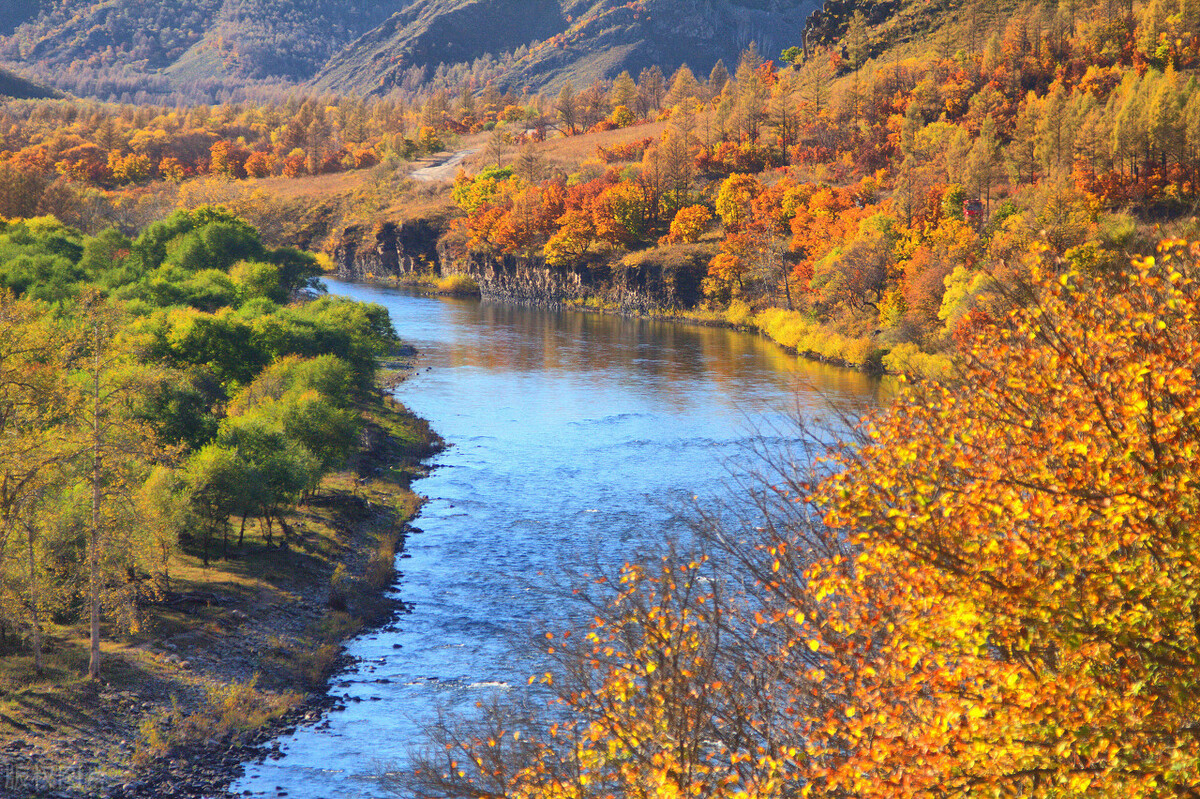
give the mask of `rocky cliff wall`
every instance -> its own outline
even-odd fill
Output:
[[[474,254],[452,256],[443,250],[439,262],[441,274],[466,274],[475,281],[485,299],[549,308],[580,304],[594,298],[608,308],[626,313],[643,313],[681,310],[695,307],[701,297],[700,283],[708,265],[706,259],[690,258],[668,260],[627,258],[616,262],[598,260],[571,267],[550,267],[541,258]]]
[[[413,219],[398,224],[389,222],[377,224],[368,229],[356,226],[346,228],[331,254],[339,277],[358,279],[374,277],[392,277],[435,268],[437,263],[437,241],[441,231],[436,222],[425,219]]]
[[[559,308],[594,300],[611,310],[635,314],[693,309],[702,298],[701,282],[713,253],[709,245],[684,245],[640,251],[619,259],[596,257],[572,267],[552,267],[536,256],[491,255],[465,252],[460,242],[451,242],[453,234],[443,236],[444,221],[412,218],[401,223],[379,223],[369,228],[354,226],[346,228],[331,253],[339,277],[350,279],[393,278],[416,272],[470,275],[485,299],[549,308]]]

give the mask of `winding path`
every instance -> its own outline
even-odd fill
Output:
[[[434,156],[434,163],[415,170],[408,176],[414,180],[424,182],[449,182],[453,180],[458,166],[465,158],[477,152],[480,148],[476,147],[457,151],[453,153],[440,153]]]

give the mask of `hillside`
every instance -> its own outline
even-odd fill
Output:
[[[556,89],[568,79],[579,85],[656,65],[668,73],[684,62],[706,73],[719,58],[729,65],[752,40],[769,57],[797,41],[808,15],[820,5],[814,0],[437,0],[356,2],[349,0],[117,0],[70,0],[50,5],[27,4],[0,13],[0,62],[76,95],[139,103],[161,99],[214,102],[248,91],[259,94],[302,88],[357,94],[379,94],[398,89],[412,91],[443,64],[514,89]],[[492,68],[479,74],[480,59]]]
[[[35,99],[61,97],[61,93],[43,84],[23,78],[9,70],[0,67],[0,98],[6,97],[18,99]]]
[[[764,2],[751,0],[638,0],[634,2],[563,0],[561,7],[553,0],[472,0],[447,9],[445,0],[421,0],[344,50],[319,73],[313,85],[322,90],[385,92],[400,85],[408,68],[469,61],[487,54],[509,54],[499,65],[498,83],[504,87],[556,90],[569,80],[577,87],[612,78],[625,69],[633,74],[655,65],[668,74],[685,63],[706,75],[718,60],[735,65],[742,50],[753,42],[770,57],[796,42],[809,14],[820,6],[815,0]]]
[[[286,84],[308,80],[330,56],[403,5],[395,0],[362,3],[351,0],[152,0],[67,0],[33,13],[33,8],[0,19],[9,25],[0,29],[0,58],[74,93],[118,100],[123,92],[145,92],[151,96],[181,92],[202,99],[205,92],[230,91],[264,80]]]

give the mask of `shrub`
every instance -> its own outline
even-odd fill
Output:
[[[232,738],[238,743],[246,733],[256,730],[300,704],[302,696],[295,692],[271,693],[257,689],[258,674],[245,681],[235,681],[228,684],[207,686],[207,698],[199,710],[189,713],[182,711],[174,699],[170,713],[162,716],[148,716],[139,726],[140,740],[134,751],[133,757],[135,764],[140,765],[167,754],[175,746],[191,743]]]
[[[452,274],[438,279],[435,283],[435,289],[438,293],[457,295],[477,295],[479,291],[478,283],[470,276],[463,274]]]
[[[928,353],[921,351],[915,343],[906,342],[897,345],[882,356],[882,366],[889,372],[925,377],[939,378],[948,375],[951,363],[948,355],[941,353]]]
[[[751,309],[747,303],[741,300],[734,300],[729,306],[725,313],[725,319],[727,323],[736,326],[741,326],[746,324],[752,319],[752,313]]]

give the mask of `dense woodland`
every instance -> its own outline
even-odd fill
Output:
[[[1184,220],[1193,207],[1200,138],[1200,101],[1193,75],[1199,19],[1187,5],[1169,9],[1156,2],[1125,18],[1123,10],[1030,7],[973,33],[973,49],[937,41],[919,57],[899,48],[871,60],[871,30],[860,15],[851,20],[839,51],[785,54],[799,63],[780,69],[749,51],[729,78],[720,69],[704,83],[682,69],[653,98],[670,127],[660,138],[635,143],[564,179],[521,174],[521,165],[464,179],[456,194],[467,216],[459,225],[465,248],[534,255],[561,266],[659,245],[661,260],[691,257],[687,245],[711,238],[709,220],[719,222],[705,290],[711,302],[796,348],[860,365],[883,360],[891,368],[934,367],[921,353],[951,350],[956,329],[1000,294],[989,286],[1011,287],[1023,274],[1022,260],[1042,245],[1074,266],[1094,271],[1120,266],[1149,242],[1148,223]],[[565,91],[558,96],[559,120],[568,133],[590,123],[584,102]],[[647,94],[628,79],[611,88],[612,125]]]
[[[343,465],[358,443],[359,417],[355,404],[372,388],[377,358],[396,341],[386,312],[381,308],[323,296],[295,304],[319,270],[312,256],[291,249],[264,249],[254,228],[218,209],[200,208],[149,225],[132,241],[114,231],[87,237],[47,216],[0,225],[0,269],[6,289],[0,297],[0,641],[9,649],[21,641],[33,648],[35,668],[40,669],[42,628],[91,616],[92,674],[98,675],[100,622],[114,636],[139,625],[139,607],[171,590],[170,564],[179,548],[207,563],[243,545],[248,531],[267,545],[288,546],[290,533],[283,511],[317,489],[324,474]]]
[[[172,108],[67,100],[11,101],[0,107],[0,485],[0,628],[9,651],[37,651],[45,624],[103,617],[106,631],[137,623],[137,598],[168,590],[175,547],[208,562],[249,538],[288,542],[282,509],[310,494],[358,441],[354,408],[395,335],[383,310],[311,294],[318,258],[278,243],[302,243],[255,182],[363,172],[379,192],[416,192],[402,180],[406,161],[476,135],[489,165],[457,177],[438,212],[446,258],[503,256],[560,272],[653,266],[697,269],[704,276],[701,308],[672,309],[757,329],[799,352],[914,378],[903,396],[839,442],[799,435],[796,452],[764,452],[761,480],[745,487],[755,509],[736,520],[725,507],[697,510],[698,551],[680,551],[579,587],[595,618],[589,629],[547,632],[548,667],[533,689],[553,696],[548,708],[499,700],[474,719],[446,723],[420,771],[395,778],[398,793],[434,797],[1195,796],[1200,772],[1196,515],[1200,265],[1196,209],[1200,163],[1200,1],[1154,0],[1144,3],[967,4],[963,14],[919,28],[921,5],[902,3],[885,22],[854,12],[824,22],[833,42],[804,41],[773,58],[754,49],[705,75],[652,69],[546,95],[503,93],[481,76],[498,62],[412,76],[412,91],[376,100],[329,96]],[[191,202],[216,184],[258,198],[245,212],[263,231],[227,210]],[[348,199],[342,220],[373,221],[366,193]],[[547,158],[548,146],[584,142],[572,161]]]

